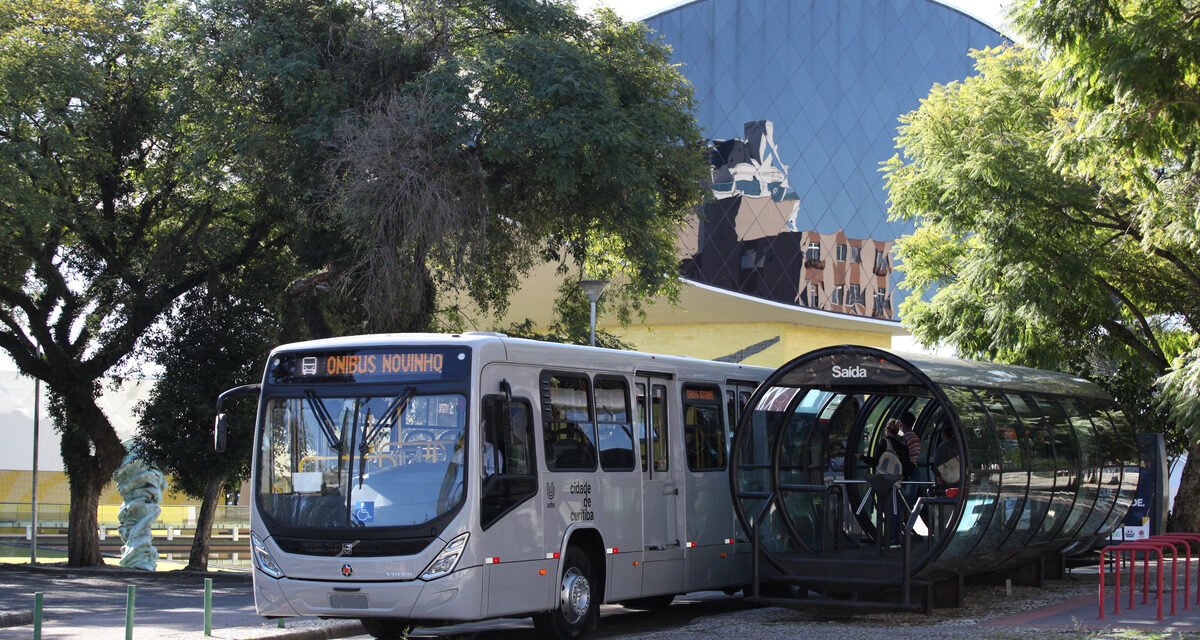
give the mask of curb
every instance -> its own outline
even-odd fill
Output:
[[[255,640],[331,640],[365,634],[365,630],[358,621],[345,621],[314,627],[294,629],[281,629],[277,631],[266,631],[261,627],[214,629],[212,638],[219,638],[231,640],[238,640],[243,638]],[[186,637],[202,637],[199,635],[190,635]]]
[[[0,612],[0,628],[18,626],[28,625],[32,624],[34,615],[31,609],[26,611],[12,612]]]

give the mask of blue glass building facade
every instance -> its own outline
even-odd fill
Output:
[[[719,234],[705,227],[706,212],[700,212],[695,238],[684,241],[685,275],[699,281],[787,303],[868,316],[867,312],[832,305],[838,286],[851,286],[847,276],[812,272],[813,264],[833,264],[846,249],[834,238],[849,238],[885,246],[912,229],[904,223],[889,221],[880,163],[893,155],[899,116],[917,108],[934,84],[960,80],[974,73],[968,50],[1000,45],[1005,41],[997,31],[960,11],[930,0],[699,0],[655,14],[644,22],[674,48],[673,59],[696,90],[698,120],[707,136],[717,142],[741,138],[764,155],[763,161],[784,174],[782,188],[800,199],[798,209],[768,215],[787,217],[758,224],[741,220],[724,226],[739,229],[763,227],[752,239],[759,244],[745,250],[742,237],[728,238],[718,252],[725,271],[688,270],[688,252],[697,264]],[[811,234],[771,245],[809,250],[807,269],[804,252],[763,256],[763,235],[773,239],[782,229],[782,233]],[[749,262],[783,275],[786,287],[764,291],[762,282],[773,278],[743,273]],[[770,147],[753,139],[765,121],[774,128]],[[740,201],[724,199],[720,216],[729,217]],[[893,287],[872,282],[862,282],[864,289]],[[754,213],[737,215],[766,215],[758,204]],[[894,317],[876,310],[874,317]]]

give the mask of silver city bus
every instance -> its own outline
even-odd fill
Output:
[[[281,346],[272,352],[261,384],[226,391],[218,403],[243,392],[259,395],[253,466],[252,550],[255,599],[259,615],[358,618],[374,637],[402,637],[411,626],[531,614],[542,636],[573,639],[596,624],[601,601],[641,608],[666,607],[675,595],[697,590],[734,590],[750,582],[751,549],[734,516],[727,473],[729,435],[753,389],[771,370],[741,365],[523,340],[489,332],[457,335],[415,334],[337,338]],[[223,447],[225,420],[218,416],[217,447]]]

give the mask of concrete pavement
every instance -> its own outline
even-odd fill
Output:
[[[219,638],[270,638],[294,640],[324,639],[362,634],[362,627],[356,622],[323,621],[312,618],[286,619],[284,628],[279,628],[276,621],[263,619],[255,613],[249,574],[174,572],[146,572],[114,568],[70,569],[60,565],[2,565],[0,571],[0,622],[7,615],[11,624],[0,627],[0,640],[32,638],[32,614],[35,592],[43,593],[42,639],[85,638],[89,640],[123,640],[125,636],[127,585],[135,585],[134,638],[203,638],[204,578],[213,579],[213,636]]]
[[[1069,580],[1053,582],[1046,588],[969,587],[966,608],[936,610],[933,616],[894,612],[837,619],[819,611],[748,609],[740,599],[714,594],[680,597],[669,613],[643,614],[608,605],[603,608],[604,619],[594,638],[629,638],[752,637],[762,640],[810,635],[867,638],[959,638],[966,634],[998,638],[1057,637],[1056,632],[1082,638],[1125,628],[1152,634],[1200,633],[1200,606],[1197,589],[1199,567],[1193,564],[1189,606],[1184,609],[1181,575],[1175,616],[1170,614],[1169,592],[1164,603],[1164,620],[1157,621],[1155,603],[1143,604],[1140,591],[1131,612],[1125,590],[1120,615],[1112,614],[1113,591],[1108,591],[1106,620],[1098,620],[1096,569],[1077,571]],[[35,591],[44,593],[43,639],[123,640],[127,584],[137,585],[134,639],[202,640],[203,636],[203,589],[205,576],[213,579],[213,637],[224,639],[326,640],[364,634],[358,622],[303,618],[286,620],[284,628],[255,614],[249,574],[164,572],[154,573],[109,568],[69,569],[64,566],[0,565],[0,640],[32,637],[31,613]],[[417,630],[417,637],[433,638],[457,635],[504,640],[527,637],[532,630],[526,619],[478,622],[446,628]]]

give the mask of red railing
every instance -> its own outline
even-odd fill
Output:
[[[1128,610],[1134,609],[1136,585],[1135,574],[1138,553],[1142,552],[1143,604],[1149,604],[1150,554],[1154,554],[1157,561],[1156,582],[1157,604],[1157,620],[1163,620],[1163,584],[1164,566],[1169,560],[1171,572],[1170,584],[1171,604],[1170,615],[1177,615],[1176,596],[1178,578],[1177,567],[1181,554],[1185,562],[1184,591],[1184,609],[1190,608],[1190,596],[1192,548],[1193,543],[1200,552],[1200,533],[1168,533],[1141,540],[1106,546],[1102,549],[1099,566],[1099,619],[1105,619],[1105,582],[1108,558],[1112,556],[1115,589],[1113,614],[1120,614],[1121,586],[1121,574],[1125,556],[1129,558],[1129,597]],[[1197,573],[1197,602],[1200,606],[1200,567]],[[1170,558],[1166,557],[1169,550]]]

